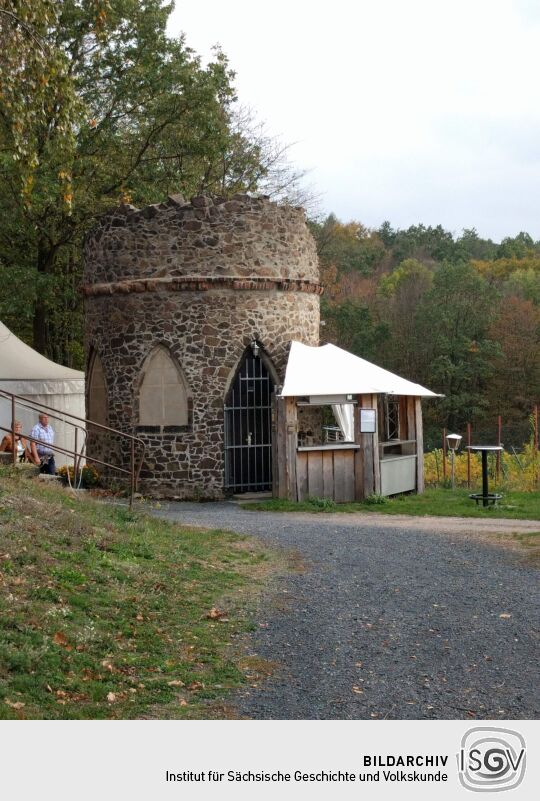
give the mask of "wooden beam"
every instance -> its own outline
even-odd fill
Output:
[[[362,444],[362,439],[360,433],[360,418],[361,396],[357,396],[358,405],[354,407],[354,441],[361,446],[355,453],[354,463],[355,479],[355,500],[363,500],[364,496],[364,454]]]
[[[376,425],[376,433],[371,435],[373,448],[373,463],[374,493],[380,496],[381,488],[380,463],[378,428]],[[372,401],[373,407],[377,410],[378,399],[377,395],[372,395]]]
[[[271,444],[272,466],[272,495],[276,498],[280,497],[279,494],[279,471],[278,458],[277,435],[278,428],[277,425],[277,397],[273,393],[272,398],[271,423],[271,435],[272,439]]]
[[[309,497],[314,498],[323,498],[323,466],[322,451],[310,451],[308,454],[308,487]]]
[[[297,466],[296,475],[297,485],[296,500],[303,501],[307,499],[308,495],[308,452],[299,452],[297,455]]]
[[[287,493],[286,497],[290,500],[296,500],[297,487],[296,474],[297,448],[297,413],[296,400],[292,397],[288,397],[285,404],[286,422],[286,489]]]
[[[417,493],[424,493],[424,459],[423,436],[423,428],[422,415],[421,398],[417,397],[415,400],[415,417],[416,439],[416,446],[417,458],[416,462],[417,474]]]
[[[275,470],[277,470],[277,490],[279,499],[288,499],[287,478],[287,467],[286,426],[285,399],[279,396],[276,400],[276,461]]]
[[[334,483],[333,460],[333,455],[332,451],[322,451],[322,466],[323,488],[323,493],[322,497],[329,499],[334,500]]]
[[[364,455],[363,464],[363,498],[373,494],[375,490],[374,473],[374,455],[373,451],[374,447],[374,435],[370,433],[360,434],[360,443]],[[372,395],[362,395],[360,398],[362,408],[373,408]]]
[[[415,410],[415,398],[411,396],[407,396],[407,439],[412,440],[416,440]]]
[[[346,473],[348,465],[346,458],[346,451],[333,451],[334,469],[334,493],[336,502],[344,502],[347,500],[345,488],[346,480]]]

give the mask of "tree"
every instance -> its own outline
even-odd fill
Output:
[[[515,297],[507,297],[491,326],[490,337],[499,344],[500,352],[493,362],[494,372],[493,380],[488,388],[489,399],[493,409],[504,416],[505,422],[526,420],[534,404],[540,402],[540,308],[530,301]]]
[[[378,323],[374,320],[370,309],[359,301],[348,300],[339,304],[330,304],[323,301],[321,309],[321,316],[325,324],[322,333],[325,340],[334,343],[367,360],[375,360],[379,347],[387,335],[387,329],[386,325]]]
[[[23,35],[15,23],[3,26],[2,34],[8,43],[7,53],[0,56],[2,88],[11,70],[28,77],[23,91],[19,79],[0,98],[0,211],[6,223],[0,235],[0,278],[7,289],[0,302],[0,314],[26,339],[32,327],[34,346],[54,359],[81,366],[81,308],[78,292],[81,270],[80,254],[83,237],[100,213],[123,200],[143,205],[161,200],[170,192],[182,192],[188,196],[204,192],[224,193],[257,188],[282,163],[283,151],[268,153],[268,140],[255,140],[235,114],[234,76],[220,50],[206,67],[181,38],[172,40],[165,31],[172,5],[161,0],[36,0],[41,16],[31,17],[34,0],[23,0],[12,4],[25,14],[44,44],[45,61],[52,64],[42,89],[38,80],[40,59],[26,62],[26,50],[17,51]],[[292,193],[297,176],[291,176],[278,187],[282,195]],[[25,147],[25,158],[17,155]]]
[[[385,254],[385,248],[377,233],[372,231],[357,221],[342,223],[334,214],[330,214],[322,223],[311,222],[310,227],[316,241],[319,258],[323,264],[335,264],[340,273],[357,272],[364,275],[368,275],[372,273]]]
[[[529,234],[525,232],[521,232],[516,236],[503,239],[497,250],[497,258],[514,258],[521,259],[534,254],[536,249],[538,253],[538,248]]]
[[[437,406],[439,411],[431,410],[431,418],[436,415],[439,422],[450,428],[456,428],[481,415],[487,408],[486,390],[493,373],[493,361],[499,352],[497,345],[488,335],[496,309],[496,291],[465,261],[456,264],[444,263],[435,272],[431,289],[426,295],[417,315],[418,333],[418,344],[422,375],[417,378],[427,386],[440,392],[445,396]]]
[[[414,380],[422,372],[421,357],[422,349],[419,345],[418,334],[417,316],[426,295],[433,283],[433,271],[415,259],[406,259],[391,273],[381,278],[378,289],[379,301],[378,305],[379,317],[387,322],[389,334],[383,348],[383,359],[387,367]]]

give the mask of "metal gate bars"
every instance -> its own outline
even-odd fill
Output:
[[[272,489],[272,404],[273,387],[270,375],[260,355],[255,355],[250,347],[245,354],[232,386],[225,401],[225,489],[238,493],[267,491]]]

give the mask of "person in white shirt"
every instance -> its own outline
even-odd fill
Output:
[[[32,459],[36,465],[40,465],[40,472],[52,475],[55,475],[56,469],[54,457],[54,453],[51,447],[54,443],[54,429],[49,425],[47,413],[41,413],[39,416],[39,422],[32,428],[31,435],[32,439],[38,442],[31,441],[31,449]]]
[[[22,435],[22,426],[21,422],[17,420],[14,424],[15,434],[15,448],[17,455],[18,461],[24,461],[30,458],[30,450],[26,439]],[[9,433],[4,436],[0,445],[0,451],[5,452],[13,452],[13,438],[11,433]]]

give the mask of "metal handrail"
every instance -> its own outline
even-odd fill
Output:
[[[134,495],[136,491],[146,450],[144,441],[140,438],[89,419],[80,417],[70,412],[64,412],[37,401],[0,389],[0,397],[11,402],[12,416],[11,429],[0,425],[0,430],[12,434],[12,448],[13,462],[15,466],[17,459],[17,452],[15,448],[15,432],[16,408],[17,404],[33,411],[45,410],[50,417],[72,426],[75,430],[75,450],[66,449],[58,445],[51,445],[47,443],[47,447],[54,451],[73,457],[75,478],[79,467],[79,461],[83,454],[87,436],[86,427],[91,426],[116,435],[130,442],[130,469],[106,462],[96,458],[90,458],[91,462],[120,472],[130,476],[130,507],[132,506]],[[80,453],[77,448],[78,431],[83,431],[84,437],[83,444]],[[37,443],[41,441],[29,435],[24,433],[20,435],[29,441]],[[141,446],[140,456],[136,465],[135,456],[135,445]],[[80,423],[84,423],[85,427],[75,424],[74,420]],[[66,421],[66,417],[72,419]]]

